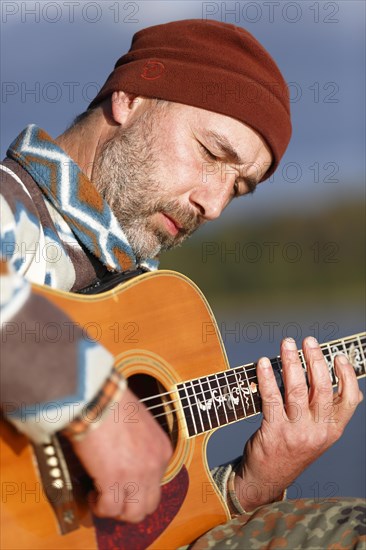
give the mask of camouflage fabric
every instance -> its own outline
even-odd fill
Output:
[[[278,502],[260,507],[251,514],[241,515],[225,524],[211,530],[185,549],[194,550],[219,549],[257,550],[298,549],[321,550],[366,550],[366,500],[351,498],[342,498],[323,501],[311,499],[291,500]]]

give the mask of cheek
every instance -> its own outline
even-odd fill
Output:
[[[176,147],[170,142],[162,152],[159,160],[160,176],[159,178],[164,188],[169,192],[174,192],[175,196],[189,192],[193,188],[202,182],[203,174],[203,163],[193,156],[192,151],[181,147]]]

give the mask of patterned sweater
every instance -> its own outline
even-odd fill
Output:
[[[29,283],[36,283],[71,292],[77,291],[92,283],[96,278],[95,264],[91,261],[86,249],[111,271],[121,272],[138,267],[136,259],[125,235],[109,207],[77,165],[44,131],[31,124],[16,138],[7,151],[7,157],[0,166],[1,190],[1,287],[2,365],[1,406],[7,419],[35,442],[46,442],[50,435],[68,426],[87,404],[93,401],[110,379],[113,372],[113,356],[97,342],[85,337],[82,328],[75,325],[66,315],[44,298],[33,293]],[[223,496],[227,498],[227,483],[236,462],[214,469],[213,474]],[[157,268],[157,261],[149,260],[143,266],[151,270]]]

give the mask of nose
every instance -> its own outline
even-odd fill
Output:
[[[225,181],[216,181],[214,182],[209,179],[206,183],[201,183],[190,192],[190,201],[193,206],[199,210],[201,217],[208,221],[218,218],[229,203],[231,199],[233,186],[234,183],[231,178],[225,178]]]

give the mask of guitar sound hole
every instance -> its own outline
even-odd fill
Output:
[[[164,386],[157,379],[145,374],[136,374],[128,378],[128,384],[130,389],[142,400],[144,404],[151,413],[162,428],[170,438],[173,448],[176,448],[178,437],[178,426],[176,410],[171,397]]]

